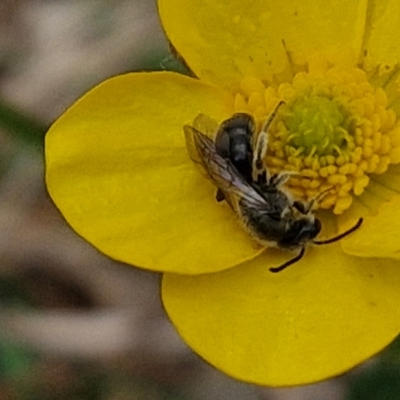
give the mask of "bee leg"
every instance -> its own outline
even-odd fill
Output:
[[[281,100],[277,105],[272,113],[268,117],[263,125],[261,130],[257,137],[253,152],[252,175],[253,181],[256,182],[258,181],[258,176],[267,172],[264,163],[264,159],[267,151],[268,145],[268,132],[271,125],[276,116],[279,109],[285,102]],[[269,177],[267,176],[266,182],[269,183]]]
[[[266,170],[257,176],[256,184],[260,185],[261,186],[267,184],[268,186],[268,179],[267,172]]]
[[[252,170],[252,178],[254,182],[259,181],[259,176],[265,175],[266,182],[268,183],[269,179],[264,163],[264,158],[266,154],[268,143],[268,137],[267,133],[263,131],[258,135],[256,145],[254,149],[253,155]]]
[[[305,215],[309,213],[310,211],[309,205],[304,203],[304,202],[296,200],[293,204],[293,207],[300,212],[300,213]]]
[[[278,267],[273,267],[269,268],[269,271],[275,273],[280,272],[285,269],[289,266],[292,265],[301,260],[304,255],[305,251],[305,247],[301,247],[301,249],[298,255],[286,262]]]
[[[305,212],[301,211],[294,203],[295,208],[304,214],[308,214],[312,212],[313,209],[315,204],[321,201],[333,188],[334,187],[330,187],[326,189],[317,194],[316,196],[309,201],[303,203],[304,211]]]
[[[217,202],[218,202],[218,203],[223,201],[224,199],[225,201],[225,196],[223,192],[219,189],[218,189],[215,197]]]
[[[279,187],[288,181],[288,180],[292,175],[297,174],[296,172],[284,171],[281,172],[272,176],[269,181],[269,184],[276,187]]]
[[[270,127],[270,126],[275,118],[280,107],[285,104],[285,101],[281,100],[280,100],[278,104],[276,106],[274,110],[268,117],[266,121],[263,125],[261,131],[267,133]]]

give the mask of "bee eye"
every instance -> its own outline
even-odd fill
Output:
[[[315,236],[317,236],[320,232],[322,228],[322,224],[320,220],[316,218],[315,217],[314,224],[314,228],[316,233]]]

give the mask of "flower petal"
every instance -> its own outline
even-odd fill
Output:
[[[381,205],[377,214],[372,216],[365,217],[362,225],[356,234],[350,236],[341,242],[343,250],[348,254],[363,257],[375,257],[392,258],[400,261],[400,216],[399,212],[400,206],[400,196],[396,195],[389,201]],[[345,220],[346,215],[339,217],[339,225],[342,231],[349,227]],[[361,207],[356,207],[361,214]],[[375,196],[375,201],[378,200]]]
[[[78,233],[107,255],[123,262],[151,269],[184,273],[210,272],[227,268],[254,257],[260,251],[238,224],[235,216],[225,203],[218,204],[215,200],[216,188],[196,170],[186,151],[182,125],[194,119],[200,111],[221,120],[231,115],[233,101],[230,95],[217,88],[177,74],[163,72],[130,74],[108,80],[84,96],[53,125],[46,137],[47,186],[53,199],[67,220]]]
[[[398,38],[400,34],[400,26],[399,22],[400,8],[400,3],[396,0],[383,0],[378,1],[371,1],[368,9],[366,29],[364,41],[364,63],[366,68],[373,67],[380,64],[385,65],[389,69],[400,62],[400,44]]]
[[[263,255],[247,263],[224,272],[193,277],[164,274],[162,289],[164,305],[172,321],[186,342],[205,359],[213,365],[238,379],[263,385],[284,386],[312,383],[342,373],[379,351],[397,336],[400,330],[400,285],[399,262],[379,259],[363,259],[345,255],[337,244],[308,248],[303,260],[276,275],[267,270],[273,264],[268,255]],[[279,256],[275,254],[274,264]]]
[[[159,11],[163,25],[170,40],[196,75],[202,79],[231,88],[236,88],[240,80],[247,75],[264,79],[270,79],[272,74],[282,73],[289,63],[303,64],[310,61],[310,57],[315,57],[315,53],[323,52],[328,61],[341,61],[350,62],[353,66],[358,60],[362,43],[367,11],[367,0],[349,1],[341,0],[328,7],[324,1],[307,0],[300,2],[296,0],[287,0],[283,3],[277,0],[244,2],[240,0],[219,1],[176,0],[158,0]]]

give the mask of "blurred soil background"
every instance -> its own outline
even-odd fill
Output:
[[[302,388],[268,389],[238,382],[213,369],[188,349],[179,338],[165,316],[159,298],[159,275],[144,272],[109,260],[79,238],[68,228],[45,192],[43,177],[43,137],[46,130],[55,119],[84,92],[108,77],[130,71],[164,69],[184,70],[169,52],[167,42],[159,23],[155,0],[0,0],[0,321],[0,400],[76,399],[81,400],[316,400],[383,400],[400,399],[399,351],[396,344],[378,358],[342,377]]]

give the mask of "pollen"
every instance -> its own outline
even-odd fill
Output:
[[[304,200],[310,200],[325,191],[326,195],[321,196],[318,206],[325,209],[330,209],[336,214],[340,214],[350,207],[355,196],[361,196],[373,178],[386,172],[390,165],[400,163],[400,122],[396,120],[396,114],[388,105],[388,101],[384,90],[369,83],[366,73],[358,68],[343,69],[336,67],[332,67],[296,73],[291,83],[263,82],[258,79],[248,77],[243,79],[235,99],[235,112],[250,112],[255,118],[260,129],[267,118],[281,99],[286,103],[280,108],[268,132],[268,149],[265,159],[266,168],[273,174],[283,171],[291,171],[291,177],[287,184],[289,190],[297,197]]]

